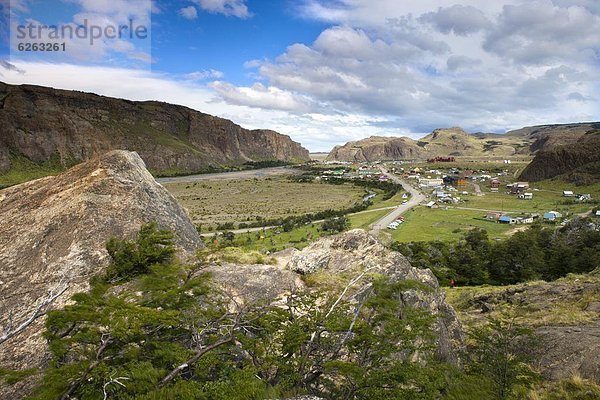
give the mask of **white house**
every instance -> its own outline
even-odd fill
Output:
[[[563,197],[574,197],[574,192],[572,191],[563,191]]]
[[[533,193],[527,192],[519,196],[520,199],[531,200],[533,199]]]
[[[425,205],[429,208],[436,208],[438,207],[436,202],[434,201],[432,201],[426,204],[428,205]]]
[[[442,186],[444,183],[442,178],[420,178],[419,181],[420,186],[425,187],[435,187]]]
[[[544,214],[544,220],[549,221],[555,221],[560,218],[562,218],[562,214],[558,212],[554,211],[551,211]]]

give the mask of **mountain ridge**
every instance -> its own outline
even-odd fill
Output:
[[[465,156],[508,157],[518,155],[533,155],[542,150],[548,150],[555,147],[575,143],[588,132],[600,126],[599,122],[545,125],[527,127],[500,134],[479,132],[470,134],[459,127],[437,129],[422,138],[416,140],[408,137],[386,137],[376,136],[356,141],[352,141],[334,148],[327,157],[327,161],[339,161],[360,162],[421,159],[443,156]]]
[[[217,117],[183,106],[154,101],[134,101],[103,96],[95,94],[29,85],[11,85],[0,82],[0,124],[2,132],[0,136],[0,173],[9,171],[13,165],[15,158],[22,157],[37,165],[54,160],[64,167],[90,159],[108,151],[120,149],[138,152],[150,170],[158,175],[200,172],[207,169],[241,165],[248,162],[275,161],[293,162],[309,160],[309,152],[288,136],[264,129],[248,130],[228,120]]]

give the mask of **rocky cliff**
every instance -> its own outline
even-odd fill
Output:
[[[568,181],[578,184],[585,185],[594,183],[600,181],[600,130],[592,130],[580,137],[576,142],[566,145],[562,145],[539,151],[533,161],[525,168],[520,177],[521,180],[534,181],[538,181],[561,176],[560,177]]]
[[[336,146],[325,159],[331,161],[336,160],[340,161],[363,162],[390,160],[415,159],[421,158],[425,153],[421,147],[419,147],[415,141],[409,138],[371,137],[360,141],[350,142],[343,146]]]
[[[27,85],[16,86],[0,83],[0,172],[9,170],[17,157],[23,157],[38,164],[50,161],[68,165],[87,160],[110,150],[123,149],[138,152],[150,170],[157,173],[190,173],[204,170],[209,167],[233,166],[252,161],[304,161],[309,159],[309,152],[287,136],[268,130],[246,130],[230,121],[198,112],[186,107],[156,102],[136,102],[105,97],[92,94]]]
[[[105,245],[110,237],[132,237],[144,223],[155,221],[161,227],[175,232],[177,245],[183,254],[189,254],[202,245],[199,235],[184,211],[170,194],[153,179],[138,154],[125,151],[114,151],[79,165],[58,176],[39,179],[0,191],[0,326],[7,326],[7,318],[12,314],[15,326],[26,319],[52,288],[56,293],[63,288],[68,288],[56,301],[54,307],[64,305],[74,293],[87,290],[89,279],[109,263]],[[25,331],[0,345],[0,365],[6,368],[22,369],[40,366],[46,356],[45,341],[41,336],[43,325],[42,318],[38,320]],[[4,395],[0,387],[0,398],[13,398]]]

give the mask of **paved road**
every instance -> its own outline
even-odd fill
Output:
[[[383,173],[396,183],[401,184],[405,191],[409,192],[411,196],[406,204],[397,206],[387,215],[375,223],[370,231],[371,235],[378,237],[381,230],[386,228],[391,223],[404,213],[418,205],[426,199],[425,195],[418,190],[414,188],[406,182],[394,175],[382,169]]]
[[[185,183],[210,180],[222,180],[245,179],[260,178],[277,176],[297,174],[301,172],[300,170],[286,167],[274,167],[268,168],[250,170],[216,173],[194,175],[173,177],[158,178],[156,181],[161,184],[180,183]]]

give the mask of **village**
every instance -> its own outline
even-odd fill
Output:
[[[547,182],[538,185],[516,179],[519,166],[511,160],[499,160],[488,165],[461,162],[452,157],[438,157],[426,161],[402,161],[365,163],[329,162],[324,164],[329,168],[324,170],[318,179],[326,181],[336,179],[390,181],[390,173],[425,195],[426,200],[418,205],[415,209],[442,210],[463,210],[472,212],[464,218],[466,223],[475,218],[490,224],[511,225],[530,225],[538,222],[546,224],[565,225],[575,215],[589,215],[600,218],[600,210],[590,210],[597,201],[591,193],[583,192],[562,182],[549,187]],[[390,231],[397,231],[406,221],[406,216],[402,215],[386,226]],[[406,204],[409,194],[404,192],[401,204]],[[471,213],[479,211],[478,217],[473,217]]]

